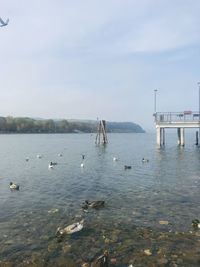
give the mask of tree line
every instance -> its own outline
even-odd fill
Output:
[[[96,132],[97,128],[97,122],[93,121],[69,121],[65,119],[60,120],[46,119],[36,119],[25,117],[16,117],[9,116],[5,117],[0,117],[0,133],[77,133],[81,132],[86,133],[91,133]],[[131,122],[106,122],[106,126],[107,132],[119,132],[117,133],[127,132],[140,133],[145,132],[139,125]]]
[[[16,118],[9,116],[7,117],[0,117],[0,132],[3,133],[65,133],[84,132],[91,133],[89,132],[94,132],[94,125],[88,124],[90,123],[74,122],[70,122],[64,119],[63,120],[41,119],[24,118],[20,117],[21,118]]]

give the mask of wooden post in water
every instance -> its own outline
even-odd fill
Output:
[[[198,145],[198,131],[196,131],[196,141],[195,145]]]
[[[107,144],[108,142],[106,131],[106,121],[104,120],[100,120],[98,125],[96,139],[95,143],[99,145],[99,144],[103,143],[101,144]]]

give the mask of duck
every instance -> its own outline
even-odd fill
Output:
[[[56,235],[61,236],[65,235],[66,234],[71,234],[81,231],[83,228],[84,219],[79,222],[74,223],[64,228],[58,227],[56,233]]]
[[[37,156],[38,159],[41,159],[42,157],[39,153]]]
[[[113,157],[113,161],[118,161],[118,158],[117,157]]]
[[[53,166],[59,164],[56,162],[49,162],[51,163],[49,164]]]
[[[149,162],[149,160],[144,158],[142,158],[142,162],[145,163]]]
[[[93,208],[97,209],[103,207],[104,207],[105,203],[105,201],[100,201],[102,200],[96,201],[91,201],[85,200],[85,202],[83,204],[82,208],[84,209]]]
[[[109,253],[106,249],[103,254],[97,257],[97,259],[95,259],[91,266],[94,267],[108,267],[110,265],[109,262],[110,264]]]
[[[198,219],[194,219],[193,221],[192,219],[192,226],[195,228],[200,228],[200,221]]]
[[[60,153],[57,155],[60,157],[62,157],[62,154]]]
[[[19,185],[15,184],[12,182],[10,182],[10,189],[13,190],[19,190]]]
[[[133,167],[129,165],[124,165],[124,169],[126,170],[127,169],[131,169]]]
[[[28,162],[29,160],[28,156],[25,160]]]

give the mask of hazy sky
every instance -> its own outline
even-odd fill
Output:
[[[198,96],[199,90],[197,84],[200,79],[200,0],[194,0],[53,0],[0,0],[0,18],[5,19],[10,18],[8,26],[0,28],[0,116],[22,116],[50,118],[94,119],[98,118],[112,121],[130,121],[138,123],[146,130],[153,129],[154,95],[154,90],[158,88],[157,97],[157,111],[171,111],[198,110]]]

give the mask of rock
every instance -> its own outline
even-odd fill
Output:
[[[116,264],[117,263],[117,259],[115,258],[111,258],[110,261],[111,264]]]
[[[108,244],[112,241],[110,239],[106,238],[105,238],[104,242],[106,243],[104,244]]]
[[[53,214],[59,212],[59,209],[55,208],[53,208],[47,212],[50,214]]]
[[[81,267],[90,267],[90,264],[88,263],[83,263]]]
[[[3,244],[8,245],[10,245],[14,244],[14,240],[8,240]]]
[[[47,235],[42,235],[40,238],[40,239],[45,241],[49,240],[49,236]]]
[[[51,252],[56,250],[58,246],[57,245],[56,243],[50,243],[47,248],[48,252]]]
[[[145,249],[147,250],[144,250],[145,255],[150,256],[152,255],[152,251],[151,253],[150,249]]]
[[[168,263],[168,260],[166,258],[162,258],[158,260],[158,264],[160,265],[164,265]]]
[[[69,244],[65,244],[62,248],[63,252],[66,253],[70,252],[71,250],[71,245]]]
[[[168,225],[170,223],[168,221],[164,220],[160,220],[159,223],[161,225]]]
[[[183,260],[179,258],[177,260],[177,264],[181,266],[183,264]]]

